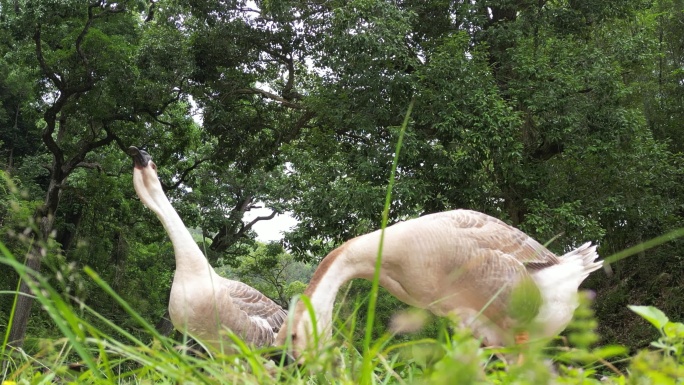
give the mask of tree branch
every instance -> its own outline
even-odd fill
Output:
[[[211,250],[218,252],[223,252],[238,239],[245,237],[247,232],[258,222],[264,220],[269,220],[275,217],[277,213],[275,210],[270,215],[257,217],[248,223],[246,224],[241,221],[244,216],[244,213],[254,207],[252,203],[254,199],[253,195],[248,195],[247,197],[240,199],[232,211],[230,217],[231,223],[222,227],[212,239]],[[237,223],[242,223],[240,229],[236,231],[235,228]]]
[[[285,62],[288,70],[288,75],[287,80],[282,92],[282,95],[286,100],[301,99],[303,98],[302,95],[294,91],[294,84],[295,74],[294,61],[291,55],[287,55]]]
[[[198,167],[204,162],[210,160],[210,158],[202,158],[204,159],[197,160],[193,165],[182,171],[180,176],[177,182],[171,185],[167,185],[163,183],[162,184],[164,191],[168,191],[169,190],[178,188],[185,180],[185,179],[189,173]]]
[[[80,162],[74,167],[79,168],[97,169],[101,174],[103,171],[103,167],[98,163],[92,163],[84,162]]]
[[[65,86],[63,82],[63,76],[55,71],[53,71],[50,67],[45,61],[42,50],[41,29],[41,24],[37,24],[36,27],[33,38],[36,45],[36,56],[40,67],[43,72],[55,85],[61,91]]]
[[[82,50],[82,45],[83,39],[87,33],[91,25],[94,18],[92,10],[96,7],[100,7],[100,2],[93,4],[89,4],[88,9],[88,18],[82,30],[76,39],[75,44],[76,50],[79,56],[85,65],[86,69],[86,75],[89,82],[93,82],[93,77],[92,73],[89,68],[89,62]]]
[[[150,0],[149,3],[148,12],[147,16],[144,21],[146,23],[147,23],[153,20],[155,11],[156,9],[156,1],[158,0]]]
[[[234,91],[235,93],[240,94],[248,94],[261,95],[262,97],[270,99],[279,102],[283,106],[295,109],[303,110],[305,106],[295,103],[291,102],[284,98],[273,93],[263,90],[255,88],[246,88],[240,89]]]
[[[253,227],[257,222],[264,220],[269,220],[273,219],[276,215],[277,213],[276,211],[272,211],[270,215],[264,216],[259,216],[243,226],[243,228],[239,231],[239,235],[247,231]]]
[[[86,141],[79,146],[79,151],[67,162],[62,166],[62,171],[67,175],[82,162],[83,162],[87,154],[91,151],[97,148],[108,145],[110,143],[114,140],[116,136],[108,129],[104,129],[107,134],[104,138],[94,141]],[[103,126],[106,126],[106,123],[103,123]]]

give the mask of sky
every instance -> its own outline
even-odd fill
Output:
[[[276,217],[270,220],[265,220],[257,222],[253,227],[253,229],[257,234],[257,240],[262,242],[277,241],[283,238],[282,232],[288,230],[297,224],[297,220],[287,213],[280,215],[276,215]],[[247,212],[243,220],[247,223],[258,216],[265,216],[270,215],[272,211],[267,208],[262,208],[258,209],[253,209]]]

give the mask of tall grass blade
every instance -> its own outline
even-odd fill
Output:
[[[0,367],[3,371],[1,378],[6,378],[7,363],[5,359],[6,357],[6,349],[8,345],[9,341],[10,330],[11,330],[18,300],[20,293],[20,286],[22,281],[20,277],[17,283],[16,292],[7,294],[14,294],[14,297],[7,325],[7,327],[0,350]],[[4,294],[1,291],[0,294]]]
[[[684,227],[668,232],[668,233],[654,238],[616,253],[604,259],[604,263],[608,264],[613,263],[630,256],[660,245],[684,236]]]
[[[168,339],[163,336],[141,316],[103,280],[99,276],[96,272],[87,266],[84,269],[85,273],[109,295],[117,301],[131,317],[141,325],[146,332],[160,342],[167,351],[171,353],[173,358],[177,360],[181,360],[181,354],[175,351],[168,341]],[[202,382],[208,384],[207,379],[202,375],[197,367],[193,365],[188,365],[195,376]]]
[[[84,272],[101,288],[116,301],[119,305],[123,307],[126,312],[147,332],[156,339],[160,341],[166,348],[173,350],[172,347],[160,333],[141,316],[103,280],[99,276],[91,267],[84,267]]]
[[[365,334],[363,346],[364,348],[361,379],[361,384],[370,384],[372,381],[373,368],[372,370],[372,359],[374,355],[371,352],[372,329],[373,329],[377,299],[379,287],[379,279],[382,260],[382,255],[385,231],[387,225],[395,177],[400,153],[403,142],[403,138],[411,115],[415,99],[411,99],[400,130],[389,179],[384,207],[382,216],[380,242],[377,255],[369,302]]]
[[[86,339],[84,323],[76,316],[74,311],[48,282],[45,278],[38,273],[30,269],[23,264],[18,262],[4,244],[0,243],[0,251],[5,257],[0,262],[10,266],[19,274],[20,278],[26,282],[32,292],[63,334],[71,343],[74,349],[85,363],[92,371],[93,375],[98,379],[102,379],[102,375],[98,369],[94,357],[86,347],[84,343]]]

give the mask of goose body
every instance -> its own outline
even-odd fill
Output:
[[[243,283],[221,277],[212,268],[164,193],[157,175],[156,167],[149,154],[132,146],[128,151],[134,162],[133,181],[136,192],[143,204],[153,211],[161,221],[173,245],[176,265],[168,307],[171,320],[177,330],[187,333],[194,338],[219,350],[231,342],[223,329],[228,329],[253,346],[270,346],[286,317],[286,313],[283,308],[255,289]]]
[[[517,331],[526,330],[531,338],[551,337],[561,332],[569,323],[578,304],[577,291],[580,284],[591,272],[601,267],[595,247],[587,243],[560,258],[523,232],[497,219],[482,213],[466,210],[456,210],[427,215],[385,228],[383,252],[379,283],[392,294],[407,304],[428,310],[439,316],[455,315],[472,329],[474,334],[489,346],[509,345],[514,343]],[[353,278],[372,279],[380,240],[379,230],[348,241],[327,255],[321,262],[304,294],[309,297],[316,314],[317,329],[323,337],[320,342],[330,335],[333,304],[337,293],[342,284]],[[298,357],[307,346],[311,346],[313,323],[302,303],[297,303],[292,326],[281,328],[275,343],[283,346],[291,336],[294,357]],[[517,297],[516,308],[510,305]]]

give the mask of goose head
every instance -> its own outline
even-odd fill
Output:
[[[309,312],[302,309],[303,303],[299,302],[295,313],[295,317],[292,324],[285,323],[281,328],[275,339],[274,346],[278,346],[283,348],[283,353],[285,356],[285,362],[289,364],[294,363],[302,364],[302,354],[307,351],[322,351],[324,346],[323,342],[325,335],[318,329],[318,335],[314,337],[313,328],[313,323]]]
[[[163,211],[160,205],[160,199],[165,199],[165,195],[161,184],[158,178],[157,167],[150,156],[146,151],[138,149],[137,147],[131,146],[128,150],[128,155],[132,157],[134,163],[133,180],[134,187],[136,192],[143,204],[159,215],[163,215]]]

